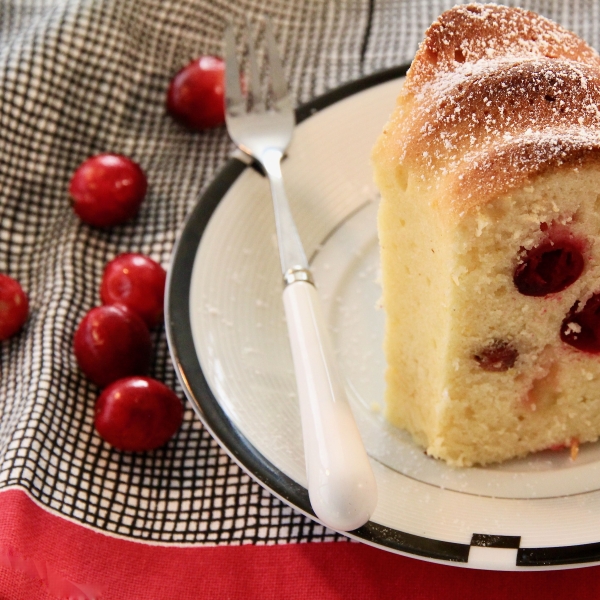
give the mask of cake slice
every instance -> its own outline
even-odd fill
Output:
[[[387,359],[386,416],[394,425],[408,430],[430,455],[459,466],[491,463],[558,446],[571,446],[598,439],[600,430],[600,57],[583,40],[550,21],[522,9],[472,4],[447,10],[428,30],[407,76],[395,110],[373,150],[374,175],[382,196],[378,219],[382,267],[383,303],[386,315],[385,351]]]

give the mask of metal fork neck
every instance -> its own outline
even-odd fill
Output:
[[[292,217],[284,187],[281,166],[282,152],[277,149],[266,149],[260,155],[259,159],[264,168],[270,183],[274,206],[275,219],[282,272],[284,276],[291,268],[309,271],[308,262],[295,224]]]

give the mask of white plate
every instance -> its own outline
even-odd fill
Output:
[[[503,570],[556,569],[600,563],[600,444],[584,446],[576,462],[571,461],[567,452],[549,452],[490,468],[455,469],[424,455],[407,434],[388,425],[381,416],[384,361],[382,352],[383,314],[375,307],[379,296],[376,197],[369,161],[370,149],[393,107],[405,69],[395,69],[342,87],[298,110],[300,122],[283,168],[291,204],[324,304],[357,421],[371,459],[379,490],[379,503],[371,521],[350,536],[381,548],[430,560],[471,567]],[[281,299],[282,289],[270,195],[266,178],[240,160],[232,159],[207,191],[186,222],[172,260],[167,293],[167,333],[172,354],[183,388],[206,426],[243,468],[286,502],[314,518],[308,500],[297,399]]]

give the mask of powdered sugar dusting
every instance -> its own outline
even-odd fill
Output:
[[[526,10],[493,5],[470,4],[456,7],[442,14],[439,18],[427,31],[407,80],[407,86],[414,90],[444,72],[453,72],[460,64],[511,57],[515,59],[564,58],[592,64],[598,64],[598,54],[576,35],[545,18]]]
[[[531,175],[567,163],[580,163],[590,157],[600,156],[600,57],[578,37],[548,20],[527,11],[493,5],[468,5],[448,10],[428,31],[409,73],[397,110],[380,141],[380,147],[392,153],[394,161],[405,165],[421,186],[432,189],[444,181],[450,211],[459,214],[518,184]]]

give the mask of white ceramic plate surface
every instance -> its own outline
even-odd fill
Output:
[[[380,548],[447,564],[499,570],[556,569],[600,563],[600,444],[584,445],[576,461],[571,461],[567,452],[548,452],[489,468],[454,469],[425,455],[406,433],[389,426],[381,416],[385,362],[381,348],[385,315],[376,307],[379,296],[376,218],[377,198],[369,161],[370,149],[392,110],[402,82],[402,67],[347,85],[298,109],[299,124],[283,167],[288,196],[317,281],[355,415],[376,475],[380,500],[370,523],[349,535]],[[206,426],[241,466],[285,501],[314,518],[308,500],[299,413],[281,297],[282,288],[269,186],[259,171],[233,158],[207,191],[186,222],[172,260],[167,291],[167,332],[172,354],[183,388]]]

